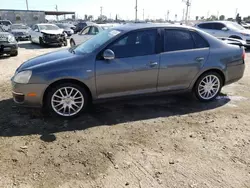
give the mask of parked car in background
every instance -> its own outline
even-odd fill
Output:
[[[59,28],[63,29],[63,31],[66,35],[70,37],[73,33],[74,35],[74,30],[70,28],[71,27],[67,24],[61,23],[56,23],[55,26],[56,24]]]
[[[42,46],[47,45],[62,45],[67,46],[67,39],[64,33],[64,30],[53,24],[37,24],[33,26],[30,33],[31,41],[31,42],[39,44]]]
[[[1,28],[5,31],[10,31],[12,23],[8,20],[0,20],[0,24]]]
[[[242,25],[240,26],[242,26],[246,29],[250,29],[250,24],[242,21],[240,24]]]
[[[116,27],[100,32],[99,34],[78,46],[34,58],[25,62],[17,69],[12,81],[13,96],[15,102],[20,104],[39,107],[44,107],[51,113],[64,117],[73,117],[85,110],[91,102],[109,98],[155,93],[170,92],[193,92],[197,99],[201,101],[207,102],[216,98],[220,92],[222,87],[241,79],[244,73],[245,65],[245,49],[238,46],[229,45],[202,31],[189,27],[185,27],[176,25],[138,24],[129,24]]]
[[[87,26],[80,32],[71,36],[70,41],[70,45],[73,46],[78,45],[86,41],[96,35],[102,31],[113,27],[118,25],[120,24],[94,24]]]
[[[74,29],[75,33],[81,32],[79,31],[82,31],[82,29],[89,25],[95,24],[92,22],[80,22],[76,24],[75,27],[75,31]]]
[[[200,29],[216,37],[225,37],[238,39],[246,41],[247,44],[250,48],[250,30],[248,30],[243,27],[237,23],[236,22],[226,21],[212,21],[210,22],[205,22],[197,24],[195,27]]]
[[[31,28],[23,24],[15,24],[11,25],[11,32],[14,36],[17,41],[24,40],[30,40],[30,32]]]
[[[0,27],[0,55],[6,54],[12,56],[17,56],[18,54],[18,46],[17,41],[16,41],[14,36],[12,34],[5,31]]]

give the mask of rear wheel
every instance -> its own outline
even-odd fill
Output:
[[[219,94],[223,85],[223,81],[221,75],[216,72],[211,71],[202,75],[197,81],[194,88],[194,93],[197,99],[201,101],[206,102],[214,100]]]
[[[13,51],[15,52],[10,53],[10,56],[17,56],[18,55],[18,51]]]
[[[87,108],[89,102],[89,98],[87,93],[84,88],[81,87],[75,84],[69,83],[65,83],[59,85],[55,87],[48,93],[46,102],[46,106],[52,114],[63,117],[67,118],[71,118],[77,116],[83,111]]]

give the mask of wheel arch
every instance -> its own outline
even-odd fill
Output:
[[[90,98],[89,97],[90,101],[92,101],[92,97],[93,97],[91,92],[88,86],[82,82],[78,80],[70,78],[64,78],[66,79],[61,79],[53,82],[48,86],[44,92],[42,100],[42,105],[44,105],[47,98],[48,94],[51,90],[51,89],[57,85],[65,83],[70,83],[75,84],[84,88],[88,94]]]
[[[193,90],[195,86],[200,77],[209,72],[215,72],[219,74],[222,78],[223,83],[222,84],[223,87],[225,84],[226,78],[224,72],[222,70],[215,68],[211,68],[213,69],[209,69],[204,71],[200,74],[198,75],[200,76],[197,76],[193,84],[192,83],[192,88]]]

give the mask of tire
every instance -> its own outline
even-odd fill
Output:
[[[70,41],[70,46],[72,47],[76,45],[74,40],[72,38]]]
[[[199,101],[204,102],[208,102],[214,100],[219,94],[223,85],[223,80],[221,75],[216,72],[212,71],[210,72],[204,73],[204,74],[200,76],[196,82],[196,83],[193,90],[195,96]],[[211,85],[210,83],[210,79],[211,80],[213,81]],[[210,95],[209,93],[210,91]],[[205,84],[206,83],[208,84]]]
[[[242,38],[238,36],[230,36],[229,38],[237,39],[242,40]]]
[[[40,46],[44,47],[45,45],[45,44],[42,38],[39,38],[39,42]]]
[[[64,42],[63,41],[64,46],[68,46],[68,42],[66,38]]]
[[[52,88],[49,92],[46,98],[45,108],[47,108],[49,112],[52,116],[59,116],[63,118],[73,118],[77,116],[82,112],[85,111],[88,106],[89,102],[90,103],[89,99],[90,99],[88,94],[84,88],[78,85],[70,83],[62,83],[64,84],[60,84],[57,86]],[[74,100],[71,99],[66,97],[68,93],[72,98],[76,95]],[[66,92],[65,88],[67,88],[67,92],[66,94]]]
[[[13,57],[18,55],[18,51],[13,51],[15,52],[10,53],[10,57],[11,55]]]

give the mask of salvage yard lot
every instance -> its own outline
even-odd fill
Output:
[[[33,187],[58,188],[78,187],[87,188],[119,188],[125,187],[146,188],[150,187],[203,188],[226,188],[230,187],[241,188],[250,188],[250,56],[250,52],[247,53],[246,69],[244,77],[236,83],[225,87],[217,100],[211,103],[200,103],[184,95],[143,98],[130,101],[118,101],[93,105],[89,112],[72,121],[52,118],[43,114],[37,109],[28,109],[15,105],[12,101],[10,80],[17,67],[26,60],[42,54],[60,49],[60,48],[43,48],[24,42],[20,43],[19,56],[10,58],[6,57],[0,57],[0,187],[14,187],[29,188]]]

